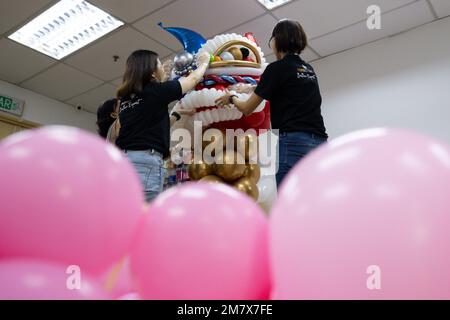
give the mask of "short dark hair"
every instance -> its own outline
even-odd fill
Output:
[[[115,107],[117,103],[117,99],[111,99],[106,101],[98,108],[97,113],[97,118],[98,132],[100,136],[106,139],[110,126],[112,125],[115,120],[111,115],[115,110]]]
[[[117,97],[120,99],[129,96],[133,94],[138,95],[142,93],[144,86],[154,80],[153,75],[157,68],[158,54],[152,51],[146,50],[137,50],[130,55],[127,60],[125,73],[124,73],[122,85],[120,87],[117,92]]]
[[[299,22],[292,20],[284,19],[280,20],[274,28],[272,34],[271,39],[275,39],[277,51],[285,53],[291,53],[300,54],[306,47],[308,43],[306,34],[303,28]]]

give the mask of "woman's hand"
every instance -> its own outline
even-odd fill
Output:
[[[230,99],[233,94],[229,92],[231,91],[226,90],[224,95],[217,99],[215,101],[216,106],[221,107],[225,107],[230,105]]]
[[[180,82],[182,89],[182,93],[184,94],[195,88],[196,85],[202,80],[205,73],[208,67],[210,59],[210,55],[206,52],[201,52],[197,57],[197,64],[198,68],[190,73],[187,77],[181,77],[178,81]]]
[[[246,116],[250,115],[263,101],[263,99],[253,92],[250,96],[246,101],[241,100],[232,92],[226,90],[224,95],[215,101],[217,107],[223,107],[228,106],[232,104],[241,112]],[[233,95],[235,99],[230,100]]]
[[[173,60],[171,59],[169,59],[163,62],[162,67],[164,71],[164,78],[162,79],[162,83],[163,82],[167,81],[170,77],[173,67]]]
[[[197,66],[202,66],[200,65],[205,64],[209,65],[210,61],[210,54],[204,51],[197,56]]]
[[[254,86],[250,84],[239,83],[230,87],[230,89],[238,93],[242,93],[247,94],[251,93],[255,90],[255,86]]]

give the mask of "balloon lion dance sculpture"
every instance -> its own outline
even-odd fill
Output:
[[[209,67],[203,79],[194,90],[188,93],[175,105],[174,110],[187,109],[195,109],[196,113],[173,129],[183,128],[193,132],[196,124],[201,124],[202,136],[202,157],[199,161],[195,160],[189,167],[189,175],[191,180],[217,183],[226,183],[247,194],[261,204],[270,203],[276,193],[275,179],[274,174],[260,167],[258,148],[262,136],[266,137],[270,128],[270,107],[268,101],[263,101],[252,114],[245,116],[235,107],[219,108],[215,106],[215,100],[223,95],[225,90],[229,90],[242,99],[247,99],[250,94],[237,90],[238,86],[249,85],[256,86],[267,64],[262,51],[253,35],[249,32],[244,35],[232,34],[225,34],[219,35],[210,40],[206,40],[196,32],[183,28],[171,28],[165,27],[160,23],[161,28],[171,33],[183,44],[184,51],[176,55],[173,61],[174,68],[171,77],[175,78],[188,75],[195,67],[196,54],[203,52],[209,53],[211,58]],[[213,164],[205,160],[205,154],[212,154],[215,160]]]

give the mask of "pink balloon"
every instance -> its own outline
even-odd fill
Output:
[[[101,276],[101,280],[106,291],[114,298],[118,298],[127,294],[135,291],[135,286],[132,279],[131,275],[129,257],[125,257],[117,263]]]
[[[425,136],[402,130],[380,129],[369,129],[341,137],[319,148],[295,167],[283,185],[271,219],[271,258],[274,275],[274,296],[278,299],[450,299],[450,147]]]
[[[198,183],[189,183],[169,190],[158,197],[149,208],[149,214],[144,218],[131,254],[131,270],[137,284],[139,294],[145,299],[245,299],[263,299],[268,297],[270,288],[268,266],[268,226],[263,211],[247,196],[227,186]]]
[[[130,292],[132,293],[128,293],[118,298],[117,300],[142,300],[138,293],[134,292]]]
[[[143,198],[139,181],[133,168],[119,150],[93,135],[71,127],[54,126],[16,134],[0,142],[0,257],[26,257],[49,260],[80,266],[84,271],[99,275],[127,253],[141,213]]]
[[[75,282],[70,277],[75,274],[71,271],[67,273],[67,268],[57,264],[30,260],[2,260],[0,263],[0,300],[105,300],[110,298],[102,289],[100,284],[90,278],[82,273],[80,275],[80,288],[74,286]]]

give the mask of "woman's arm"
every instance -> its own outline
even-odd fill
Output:
[[[255,93],[252,93],[250,97],[246,101],[238,99],[236,95],[234,95],[227,90],[225,95],[215,101],[216,105],[219,107],[223,107],[232,104],[234,104],[236,108],[240,111],[246,116],[250,115],[263,101],[264,99],[260,97]]]
[[[186,110],[182,109],[184,110],[173,111],[170,115],[170,126],[172,127],[175,123],[181,119],[182,115],[192,116],[193,115],[196,113],[196,109]]]
[[[179,120],[178,117],[174,116],[176,115],[171,114],[170,117],[170,127],[171,127]]]
[[[180,78],[178,81],[180,82],[182,89],[182,93],[184,94],[190,91],[195,88],[195,87],[202,79],[209,65],[210,57],[209,53],[203,52],[198,57],[198,67],[195,71],[191,72],[189,76]]]

